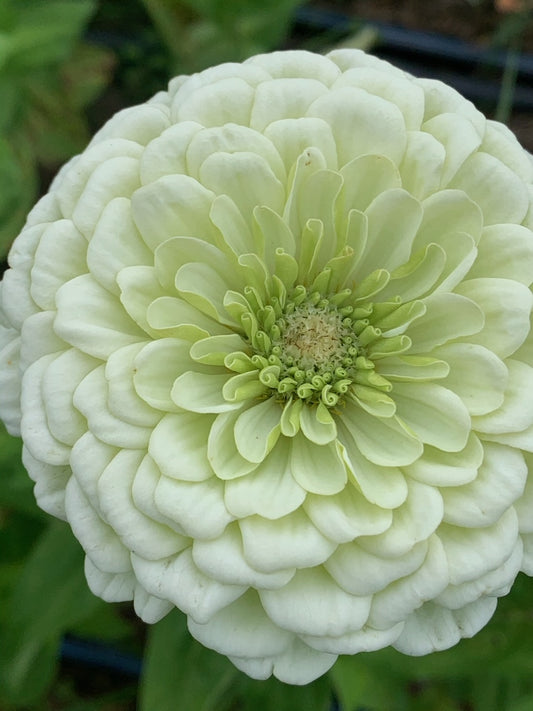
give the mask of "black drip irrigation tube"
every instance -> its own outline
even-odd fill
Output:
[[[414,30],[381,22],[369,21],[336,12],[307,7],[302,7],[295,14],[295,30],[300,30],[310,36],[314,33],[327,32],[348,35],[361,28],[369,28],[375,31],[375,43],[372,47],[372,53],[391,62],[414,75],[438,79],[452,86],[473,102],[495,106],[499,99],[501,78],[510,54],[505,50],[479,47],[463,40],[430,32]],[[517,59],[517,81],[514,92],[513,108],[518,111],[533,112],[533,55],[520,54]]]

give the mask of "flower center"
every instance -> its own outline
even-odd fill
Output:
[[[340,365],[341,355],[345,348],[345,341],[349,336],[349,330],[343,326],[340,315],[335,311],[317,310],[313,307],[304,307],[289,315],[286,319],[286,326],[279,344],[287,357],[303,369],[318,369],[330,362],[335,362]]]

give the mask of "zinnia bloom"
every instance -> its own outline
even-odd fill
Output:
[[[483,628],[520,570],[533,575],[533,485],[527,473],[533,462],[533,338],[531,328],[533,265],[532,159],[504,126],[485,119],[468,101],[438,81],[416,79],[362,51],[340,50],[323,57],[300,51],[265,55],[177,79],[148,103],[119,113],[99,132],[84,153],[65,166],[15,242],[1,292],[0,412],[11,433],[23,435],[25,461],[40,507],[68,521],[86,553],[86,576],[92,591],[108,601],[133,600],[138,615],[153,623],[175,606],[187,614],[192,635],[252,676],[303,684],[326,672],[338,656],[391,646],[412,656],[446,648]]]

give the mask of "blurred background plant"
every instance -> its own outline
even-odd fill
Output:
[[[0,711],[295,711],[533,711],[533,580],[520,576],[511,594],[501,601],[492,623],[472,640],[464,640],[454,649],[417,660],[389,650],[339,659],[329,675],[304,688],[292,688],[275,681],[255,682],[240,674],[226,659],[202,647],[188,636],[184,616],[176,611],[148,630],[135,618],[129,605],[109,605],[91,595],[84,580],[82,551],[64,523],[53,521],[35,506],[31,483],[21,464],[21,444],[0,429]],[[91,134],[119,108],[146,100],[175,74],[193,72],[223,61],[240,61],[254,53],[295,46],[320,50],[339,43],[387,52],[386,39],[397,37],[401,49],[404,29],[374,24],[388,20],[419,31],[442,29],[472,41],[475,83],[489,71],[496,79],[494,101],[479,107],[520,128],[523,143],[533,149],[533,113],[517,112],[517,96],[526,107],[528,94],[518,84],[528,65],[520,51],[533,52],[531,0],[433,0],[429,9],[425,0],[323,0],[312,3],[293,0],[0,0],[0,259],[4,260],[9,246],[23,224],[27,211],[45,190],[60,165],[85,147]],[[432,60],[431,47],[440,48],[441,39],[434,37],[419,72],[450,70],[444,58]],[[450,56],[461,46],[451,43]],[[409,62],[418,52],[410,48]],[[498,62],[490,59],[499,49]]]

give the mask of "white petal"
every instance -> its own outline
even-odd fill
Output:
[[[187,549],[175,557],[152,561],[144,559],[134,553],[131,556],[133,568],[139,581],[150,594],[168,600],[199,623],[205,623],[219,611],[241,596],[246,588],[242,586],[224,585],[207,577],[197,569],[192,559],[191,550]]]
[[[459,451],[465,447],[471,427],[470,417],[466,408],[458,396],[450,390],[437,384],[413,382],[406,383],[394,383],[393,396],[396,403],[398,416],[411,428],[422,441],[445,451]]]
[[[154,429],[150,437],[148,451],[164,475],[174,479],[190,481],[201,481],[209,478],[214,474],[207,459],[207,440],[213,418],[205,415],[182,411],[175,414],[166,414]]]
[[[503,564],[512,553],[518,537],[518,521],[514,509],[510,508],[496,523],[489,527],[469,529],[443,524],[440,528],[438,534],[445,548],[448,560],[450,573],[450,582],[455,585],[470,581],[495,569]]]
[[[485,317],[485,326],[473,336],[469,336],[468,341],[485,346],[502,358],[509,356],[522,344],[529,332],[530,326],[529,318],[533,304],[533,295],[529,289],[521,283],[507,279],[481,278],[465,281],[457,287],[456,291],[476,303],[482,311]]]
[[[520,282],[528,286],[533,282],[533,243],[531,239],[531,231],[522,225],[506,224],[499,224],[485,228],[478,246],[478,256],[469,274],[471,278],[482,277],[490,277],[510,279]]]
[[[70,447],[56,439],[50,431],[43,399],[42,388],[42,378],[48,367],[54,359],[55,355],[48,355],[41,358],[26,370],[22,383],[21,400],[22,415],[21,426],[21,432],[24,443],[30,452],[35,458],[52,465],[65,465],[69,462]]]
[[[248,517],[240,521],[245,559],[256,569],[263,572],[273,572],[294,567],[309,567],[323,563],[332,553],[336,547],[335,543],[325,538],[315,527],[303,511],[297,511],[287,516],[273,521],[256,516]]]
[[[193,619],[189,619],[188,624],[191,634],[204,645],[216,651],[227,655],[248,658],[259,658],[279,654],[286,649],[291,638],[290,633],[281,629],[270,620],[264,611],[255,591],[250,591],[232,603],[219,611],[203,624]]]
[[[349,542],[359,536],[380,534],[388,528],[392,521],[392,514],[390,510],[381,508],[368,502],[366,498],[352,485],[348,485],[343,491],[336,495],[330,496],[308,495],[305,501],[304,509],[317,528],[329,539],[342,543]]]
[[[69,481],[66,490],[65,506],[68,520],[76,537],[93,563],[104,573],[127,573],[131,571],[130,552],[122,543],[112,528],[104,522],[89,502],[76,479],[72,477]]]
[[[330,91],[326,96],[316,99],[309,109],[307,115],[324,119],[331,125],[337,145],[340,166],[359,155],[370,153],[384,155],[397,163],[401,160],[406,144],[406,135],[405,124],[402,113],[393,103],[372,95],[361,89],[350,87],[344,87]]]
[[[413,611],[421,607],[423,603],[434,599],[447,585],[449,580],[447,561],[445,551],[437,536],[432,536],[429,540],[428,552],[423,564],[412,574],[393,582],[387,587],[373,597],[371,610],[368,621],[371,626],[380,629],[386,629],[399,622],[403,622]]]
[[[90,275],[86,274],[63,284],[57,292],[56,299],[58,312],[54,324],[54,331],[66,341],[89,355],[104,359],[120,347],[141,341],[146,338],[146,334],[129,317],[119,300],[98,284]]]
[[[423,541],[416,545],[406,554],[396,559],[392,558],[381,558],[365,551],[356,543],[350,543],[339,546],[324,566],[341,587],[351,594],[365,596],[383,589],[393,581],[410,574],[417,570],[423,562],[427,554],[428,546],[427,542]]]
[[[162,476],[156,487],[155,494],[155,502],[157,507],[162,514],[180,525],[186,534],[194,538],[211,538],[219,536],[233,519],[224,505],[223,492],[223,485],[216,477],[200,482],[193,482],[179,481]]]
[[[370,652],[385,648],[393,644],[400,634],[405,623],[401,622],[388,629],[378,630],[366,625],[360,630],[336,637],[320,636],[319,637],[307,635],[302,636],[303,641],[315,649],[325,652],[336,654],[348,654],[352,655],[361,652]]]
[[[278,519],[296,510],[302,503],[306,496],[306,491],[297,483],[292,474],[290,463],[290,446],[285,438],[281,438],[263,461],[250,473],[245,476],[227,480],[225,486],[225,502],[228,509],[235,517],[242,518],[255,514],[270,519]]]
[[[173,609],[173,604],[149,594],[137,583],[135,587],[134,596],[134,609],[136,614],[147,624],[155,624]]]
[[[524,395],[530,392],[533,385],[533,367],[509,358],[506,360],[509,376],[503,402],[499,408],[483,416],[473,418],[473,428],[477,431],[482,433],[497,434],[509,432],[523,431],[533,424],[533,404],[532,399]]]
[[[135,449],[142,449],[147,447],[150,435],[151,429],[130,424],[112,415],[109,411],[107,404],[108,387],[105,377],[105,366],[101,365],[90,372],[80,383],[74,391],[73,400],[74,406],[86,417],[89,430],[102,441],[113,446]]]
[[[121,573],[111,573],[101,571],[87,555],[85,558],[84,569],[88,586],[92,593],[107,602],[124,602],[132,599],[136,585],[135,575],[131,572]]]
[[[97,484],[97,491],[101,512],[125,545],[133,552],[148,559],[156,560],[176,553],[189,545],[188,539],[180,536],[170,529],[150,519],[137,509],[132,497],[132,488],[137,470],[144,456],[144,451],[122,449],[102,472]]]
[[[389,558],[396,558],[406,554],[410,550],[419,542],[427,539],[437,528],[442,521],[443,513],[443,506],[442,497],[437,489],[408,478],[408,495],[404,504],[393,511],[392,525],[383,533],[372,536],[364,536],[358,539],[359,545],[365,550],[377,556]]]
[[[467,484],[475,479],[484,455],[483,445],[474,433],[471,433],[464,449],[459,452],[447,452],[428,446],[424,447],[424,453],[417,461],[405,468],[406,474],[424,483],[439,487],[456,486]]]
[[[332,442],[322,445],[317,445],[310,441],[299,432],[292,440],[291,467],[291,472],[294,478],[302,488],[311,493],[329,496],[343,490],[346,484],[347,478],[346,468],[336,443]]]
[[[454,525],[468,527],[483,527],[495,523],[504,513],[523,493],[528,473],[528,468],[521,451],[508,447],[487,442],[484,445],[484,458],[476,479],[472,482],[463,486],[445,488],[441,491],[444,502],[444,521]]]
[[[66,520],[65,503],[65,489],[72,474],[71,469],[68,465],[58,466],[47,464],[33,457],[24,445],[22,451],[22,462],[30,477],[35,483],[33,492],[39,507],[48,513],[62,520]]]
[[[340,588],[322,568],[298,570],[296,574],[282,589],[261,591],[260,597],[266,612],[272,620],[282,628],[301,634],[337,636],[360,629],[366,622],[370,609],[371,598],[351,595]]]
[[[222,535],[215,539],[204,541],[198,540],[194,541],[192,551],[193,559],[198,568],[209,577],[226,584],[241,585],[264,589],[276,589],[284,586],[290,581],[294,574],[294,569],[285,570],[272,573],[261,573],[253,569],[245,560],[243,554],[241,535],[237,524],[230,524]]]

